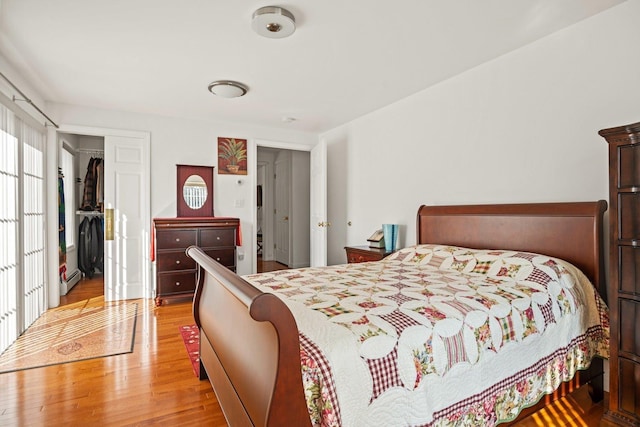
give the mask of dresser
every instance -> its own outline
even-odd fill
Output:
[[[239,218],[198,217],[196,218],[157,218],[153,219],[155,236],[154,241],[154,252],[156,264],[156,305],[160,306],[165,299],[180,297],[192,297],[195,291],[197,275],[197,267],[195,261],[188,257],[185,252],[188,247],[194,245],[201,247],[210,257],[235,272],[236,266],[236,247],[239,234]]]
[[[610,197],[609,212],[610,234],[609,301],[611,329],[610,394],[609,409],[605,412],[603,420],[618,425],[640,425],[640,336],[638,332],[640,328],[640,122],[635,124],[602,130],[598,133],[607,140],[609,148],[609,185]]]
[[[346,246],[345,249],[348,263],[357,263],[374,261],[378,261],[387,256],[393,253],[395,251],[387,251],[383,248],[372,248],[368,246]]]

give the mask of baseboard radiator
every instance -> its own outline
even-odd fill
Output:
[[[79,282],[82,276],[81,271],[77,269],[68,275],[66,281],[62,280],[60,284],[60,294],[65,295],[71,290],[73,286]]]

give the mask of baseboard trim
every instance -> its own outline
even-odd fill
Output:
[[[66,280],[62,280],[60,284],[60,294],[65,295],[79,282],[82,276],[81,272],[77,268],[75,271],[68,275]]]

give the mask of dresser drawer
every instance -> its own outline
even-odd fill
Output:
[[[204,248],[211,247],[231,246],[235,246],[235,237],[236,231],[232,228],[220,228],[218,229],[201,229],[200,233],[200,246]]]
[[[620,357],[618,360],[618,367],[619,389],[620,397],[619,405],[621,412],[630,417],[637,419],[640,414],[640,403],[636,397],[640,391],[636,379],[640,377],[640,364],[628,359]],[[630,426],[638,426],[637,422],[632,424],[627,424]]]
[[[162,251],[157,254],[157,266],[158,272],[174,271],[179,270],[193,270],[196,268],[196,264],[194,260],[187,256],[184,250],[180,250],[178,251]]]
[[[640,295],[640,247],[634,246],[627,246],[619,245],[617,251],[618,249],[619,269],[618,267],[619,285],[618,292],[630,295]]]
[[[640,186],[640,145],[636,144],[632,144],[628,145],[623,145],[618,148],[619,158],[619,162],[618,179],[619,183],[618,188],[633,187]]]
[[[159,293],[164,296],[165,295],[180,293],[194,292],[196,283],[196,272],[182,272],[178,273],[158,274],[158,281]]]
[[[347,262],[350,263],[359,263],[364,262],[377,261],[381,259],[379,256],[372,256],[371,254],[359,252],[348,252],[347,257]]]
[[[235,267],[235,249],[210,249],[205,251],[206,254],[221,264],[226,267]]]
[[[624,298],[618,298],[619,308],[619,348],[620,353],[626,353],[628,358],[640,356],[640,338],[637,334],[637,325],[640,324],[640,303],[633,300],[629,300]]]
[[[364,246],[356,246],[354,247],[345,247],[347,259],[347,263],[358,263],[365,262],[378,261],[390,254],[394,252],[392,251],[387,252],[382,248],[372,248]]]
[[[191,230],[160,230],[156,231],[156,247],[159,249],[177,249],[186,248],[192,245],[196,245],[197,239],[197,230],[193,229]]]
[[[634,193],[621,193],[618,195],[619,207],[618,214],[619,236],[620,239],[629,239],[640,240],[640,193]]]

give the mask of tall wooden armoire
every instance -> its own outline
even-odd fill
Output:
[[[609,143],[609,182],[610,200],[609,207],[610,241],[609,299],[611,329],[610,388],[609,409],[604,413],[603,421],[621,425],[640,425],[640,123],[600,130],[599,134]]]

